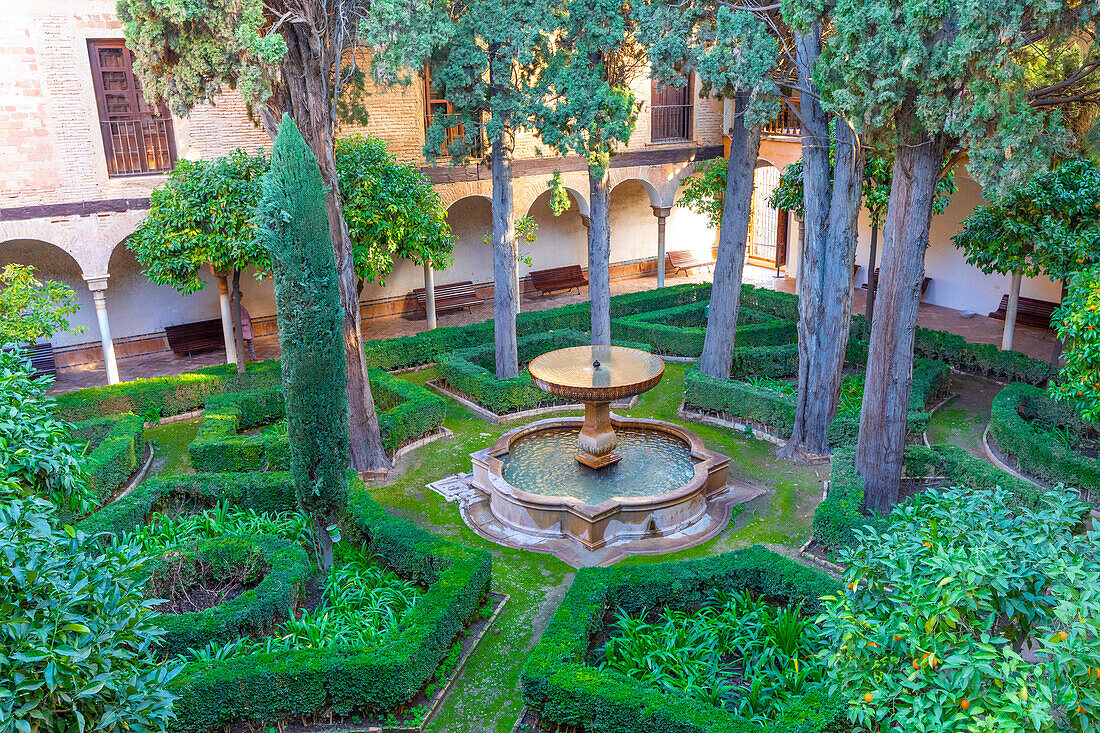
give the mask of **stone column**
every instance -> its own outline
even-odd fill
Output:
[[[219,301],[224,343],[225,347],[227,364],[237,364],[236,346],[233,329],[233,323],[230,300],[229,289],[226,275],[220,274],[211,268],[213,274],[215,278],[219,295]]]
[[[653,206],[652,210],[658,222],[657,235],[657,287],[665,287],[666,232],[666,221],[671,211],[671,207],[665,207]]]
[[[119,382],[119,377],[116,359],[110,329],[105,293],[107,286],[108,276],[92,278],[86,278],[87,285],[93,296],[100,334],[104,361],[106,369],[108,384],[115,384]]]
[[[437,319],[435,301],[434,270],[429,262],[425,262],[423,267],[425,294],[425,306],[427,322],[427,328],[430,330],[437,328]]]

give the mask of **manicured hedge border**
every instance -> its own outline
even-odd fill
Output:
[[[195,440],[188,446],[191,463],[196,470],[210,472],[270,470],[275,471],[288,470],[290,457],[289,441],[285,435],[239,435],[241,431],[285,419],[285,403],[281,386],[265,389],[215,395],[207,400],[203,420]],[[383,445],[391,453],[405,444],[438,430],[445,419],[447,405],[443,398],[422,387],[377,369],[369,369],[369,377],[378,412]]]
[[[687,407],[725,414],[742,420],[767,426],[780,435],[788,435],[793,428],[796,411],[796,398],[734,379],[719,379],[703,375],[694,366],[685,372],[684,402]],[[908,422],[908,430],[911,435],[917,435],[925,429],[930,415],[925,412],[928,402],[935,399],[945,391],[951,372],[945,363],[918,359],[914,365]],[[829,441],[833,446],[853,443],[858,437],[859,419],[837,415],[829,429]],[[781,364],[790,364],[778,360],[760,359],[752,364],[753,372],[763,371],[766,376],[780,377],[791,376],[789,372],[776,368]],[[851,356],[861,354],[861,345],[855,342],[850,350]],[[758,353],[767,349],[755,349]]]
[[[349,508],[341,524],[344,541],[362,543],[364,551],[401,577],[420,583],[428,589],[408,615],[403,626],[384,647],[331,650],[302,649],[277,655],[257,654],[222,661],[188,664],[181,679],[174,708],[177,718],[168,728],[175,733],[202,733],[243,719],[270,723],[333,711],[338,716],[357,711],[386,712],[411,699],[431,678],[455,640],[489,592],[492,560],[490,552],[471,549],[435,536],[406,521],[392,517],[368,495],[361,482],[354,478]],[[112,530],[120,533],[141,523],[152,508],[172,499],[186,497],[207,505],[222,500],[259,511],[293,509],[294,497],[290,474],[282,473],[200,474],[145,481],[137,490],[84,523],[84,531]]]
[[[492,319],[483,322],[464,326],[444,327],[412,335],[371,341],[364,345],[367,364],[391,371],[434,362],[440,354],[492,343],[494,338]],[[618,295],[611,298],[611,319],[708,300],[711,287],[709,283],[691,283],[652,290]],[[522,312],[516,316],[517,338],[564,329],[587,331],[590,326],[590,307],[588,303],[578,303],[546,310]]]
[[[698,357],[702,352],[706,331],[706,310],[709,302],[691,304],[615,319],[612,323],[613,333],[620,338],[649,344],[656,354],[687,357]],[[742,306],[739,310],[736,343],[742,347],[772,346],[796,342],[797,338],[797,327],[795,322],[782,320],[773,315]]]
[[[490,343],[439,355],[436,364],[437,371],[448,386],[462,393],[476,403],[499,415],[530,409],[555,402],[561,399],[543,391],[534,385],[529,374],[507,379],[498,379],[492,370],[482,364],[492,364],[495,351],[494,343]],[[590,340],[588,334],[572,329],[561,329],[517,338],[519,361],[525,363],[544,353],[557,349],[588,344]],[[615,340],[614,344],[649,351],[650,345]]]
[[[209,396],[226,392],[238,392],[281,385],[280,363],[276,360],[249,363],[245,374],[237,374],[235,365],[223,365],[208,367],[178,375],[135,380],[113,385],[88,388],[57,396],[58,416],[69,421],[76,422],[98,417],[130,412],[148,419],[165,417],[201,409]]]
[[[587,663],[589,646],[605,625],[607,614],[618,607],[634,615],[668,606],[685,609],[697,608],[716,588],[736,593],[747,589],[778,603],[801,602],[810,615],[820,611],[820,597],[840,592],[839,582],[819,572],[779,556],[757,545],[747,549],[702,559],[637,566],[604,568],[582,568],[521,672],[521,684],[525,703],[547,721],[610,733],[672,733],[791,732],[810,733],[823,730],[845,716],[842,703],[812,691],[782,716],[762,725],[752,723],[729,712],[677,694],[664,693],[644,683],[610,671],[601,671]]]
[[[1085,427],[1070,406],[1055,402],[1045,391],[1032,386],[1017,383],[1009,385],[995,397],[992,406],[989,430],[998,447],[1007,455],[1016,459],[1022,472],[1053,484],[1063,483],[1074,488],[1088,491],[1091,496],[1100,489],[1100,460],[1077,453],[1049,435],[1040,434],[1027,423],[1021,413],[1042,417],[1060,425],[1072,425],[1077,428]]]
[[[185,573],[193,574],[200,561],[210,564],[213,568],[228,571],[252,561],[258,554],[267,572],[254,587],[214,607],[197,612],[161,615],[157,623],[165,630],[165,635],[158,643],[158,651],[169,656],[179,655],[190,649],[199,649],[211,643],[223,644],[241,637],[270,633],[277,623],[287,619],[301,603],[305,583],[313,571],[308,555],[300,545],[280,538],[228,536],[199,542],[196,546],[174,548],[160,558],[150,561],[146,565],[150,572],[150,583],[146,591],[156,597],[164,598],[170,589],[164,576],[166,569],[175,567],[182,561]]]
[[[140,416],[129,413],[95,418],[77,423],[73,426],[73,437],[88,443],[90,448],[85,463],[88,487],[93,491],[97,502],[101,505],[107,503],[113,495],[139,468],[145,448],[144,421]]]
[[[848,545],[855,539],[854,530],[870,525],[882,529],[886,525],[882,518],[865,516],[862,511],[864,495],[864,480],[855,470],[855,446],[849,445],[834,449],[832,457],[828,498],[816,507],[812,524],[814,540],[831,552]],[[964,448],[951,444],[939,444],[929,448],[923,445],[911,445],[906,447],[904,459],[908,474],[916,476],[929,475],[946,476],[946,484],[977,489],[987,489],[999,486],[1010,494],[1020,505],[1033,507],[1038,505],[1042,490],[1030,483],[1016,478],[988,463],[969,454]]]

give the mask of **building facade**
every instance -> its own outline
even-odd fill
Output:
[[[181,120],[147,104],[133,75],[112,0],[37,0],[14,10],[0,31],[0,239],[0,267],[12,262],[34,265],[40,277],[64,282],[76,292],[83,306],[73,320],[81,332],[56,335],[52,343],[58,368],[106,360],[109,380],[116,378],[115,359],[167,350],[164,327],[220,317],[219,298],[212,276],[205,290],[188,297],[149,282],[124,242],[145,216],[150,195],[176,160],[211,158],[238,149],[271,148],[267,134],[248,119],[241,98],[231,90]],[[664,229],[668,249],[712,250],[717,235],[705,218],[675,204],[682,182],[707,160],[720,156],[730,110],[719,101],[699,97],[693,83],[679,89],[660,89],[646,77],[633,85],[643,108],[630,144],[612,160],[612,277],[623,278],[655,272],[659,228]],[[437,284],[472,281],[485,298],[492,294],[492,253],[484,238],[490,229],[490,174],[486,165],[428,165],[421,148],[432,115],[446,110],[446,101],[433,93],[427,73],[410,86],[367,90],[370,121],[365,131],[383,138],[397,157],[420,165],[445,202],[455,238],[454,266],[434,277]],[[521,248],[533,263],[520,265],[521,277],[530,270],[587,263],[588,186],[585,161],[578,157],[542,157],[534,134],[520,133],[516,141],[515,214],[532,217],[539,225],[536,243]],[[797,276],[797,224],[766,204],[783,166],[799,158],[797,118],[785,112],[766,131],[757,168],[748,261]],[[995,308],[1009,278],[985,276],[968,266],[949,241],[961,221],[980,200],[978,187],[964,175],[948,211],[934,221],[928,257],[929,302],[982,313]],[[398,261],[385,284],[368,284],[360,299],[367,336],[373,319],[417,310],[411,290],[422,285],[423,272],[410,262]],[[247,278],[242,294],[258,335],[275,331],[273,291],[269,280]],[[560,171],[574,205],[559,217],[550,212],[548,182],[554,171]],[[1057,301],[1058,285],[1040,279],[1025,282],[1023,295]],[[866,262],[869,228],[863,220],[858,263]],[[866,281],[866,265],[857,282]]]

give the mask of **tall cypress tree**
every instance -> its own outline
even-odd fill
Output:
[[[293,120],[284,114],[274,145],[269,172],[264,179],[259,215],[260,240],[270,253],[275,288],[292,470],[298,503],[313,519],[318,558],[324,568],[332,566],[332,542],[328,529],[338,518],[347,504],[349,451],[346,381],[339,285],[326,206],[325,190],[319,166]]]

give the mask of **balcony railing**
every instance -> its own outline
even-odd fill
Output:
[[[133,120],[113,120],[102,123],[108,172],[112,176],[136,175],[163,172],[171,169],[175,158],[171,119],[164,117],[147,117]]]
[[[653,142],[665,141],[688,140],[692,139],[692,127],[691,122],[692,104],[676,104],[674,105],[652,105],[652,125],[651,138]]]
[[[801,132],[799,118],[785,100],[780,106],[779,114],[776,119],[766,124],[762,130],[763,134],[775,136],[800,136]],[[793,103],[797,105],[797,99]]]

